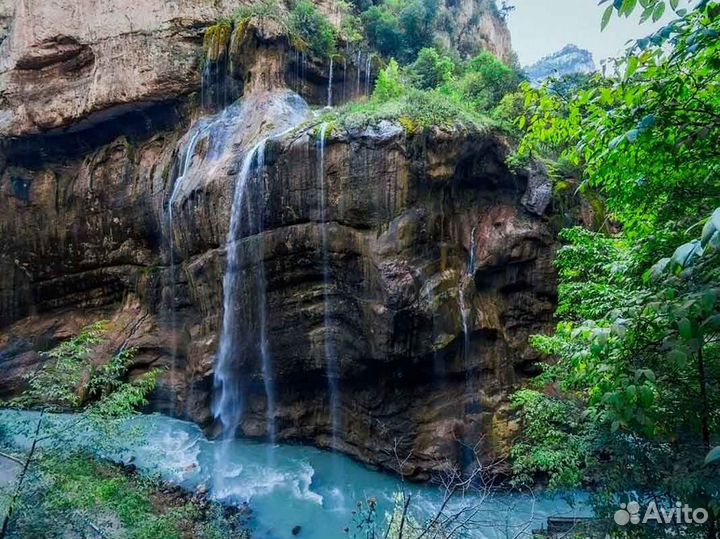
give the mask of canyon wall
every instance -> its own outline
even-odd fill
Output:
[[[410,132],[397,122],[383,121],[352,129],[327,125],[325,138],[303,99],[317,103],[327,82],[321,65],[311,64],[300,81],[287,42],[270,26],[257,23],[236,67],[238,84],[246,94],[238,103],[215,113],[201,111],[201,40],[206,25],[237,7],[226,2],[136,2],[131,10],[122,2],[24,0],[16,4],[0,62],[0,131],[4,135],[0,165],[0,283],[0,398],[15,394],[23,388],[23,375],[45,361],[41,353],[96,320],[110,319],[110,338],[94,354],[100,362],[121,347],[137,349],[133,375],[159,366],[167,369],[153,398],[153,408],[195,420],[213,431],[213,382],[223,317],[223,280],[227,257],[226,241],[237,181],[244,157],[264,137],[279,132],[264,143],[263,164],[250,173],[240,248],[243,254],[236,308],[248,327],[257,328],[257,292],[251,285],[259,271],[264,275],[267,342],[277,400],[272,413],[277,438],[334,447],[373,465],[396,470],[395,454],[410,455],[402,472],[423,479],[433,470],[464,462],[474,447],[487,459],[506,454],[515,426],[506,401],[509,392],[538,370],[526,338],[549,327],[555,302],[554,239],[547,220],[548,183],[539,171],[512,173],[504,163],[511,147],[500,133],[461,126]],[[268,436],[268,407],[259,350],[248,344],[234,366],[242,383],[244,409],[238,433],[259,438]],[[338,432],[334,432],[326,356],[330,347],[337,360]],[[362,66],[352,66],[335,80],[337,96]]]

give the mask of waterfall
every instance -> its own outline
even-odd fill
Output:
[[[340,393],[338,380],[339,376],[336,354],[330,334],[331,313],[330,308],[330,269],[328,235],[328,222],[325,177],[325,143],[328,124],[324,122],[320,128],[317,144],[318,155],[317,172],[320,192],[319,207],[323,262],[324,308],[324,351],[326,366],[326,373],[328,380],[329,400],[332,434],[332,445],[335,450],[337,446],[337,437],[340,427]]]
[[[473,276],[475,272],[476,256],[476,235],[477,225],[471,229],[471,239],[469,256],[468,269],[468,275]]]
[[[332,88],[333,82],[333,74],[334,62],[332,57],[330,58],[329,73],[328,81],[327,96],[327,107],[330,108],[332,107],[333,87]]]
[[[307,80],[307,57],[304,51],[301,56],[302,61],[301,72],[301,81],[303,81]]]
[[[463,358],[467,366],[467,363],[469,358],[470,338],[470,330],[469,325],[471,313],[465,297],[465,283],[466,276],[460,278],[458,285],[458,303],[461,316],[464,337]]]
[[[369,53],[368,53],[366,61],[365,84],[365,92],[367,96],[370,96],[371,82],[372,57]]]
[[[347,92],[347,58],[343,56],[343,70],[342,93],[342,100],[343,104],[347,103],[346,90]]]
[[[167,208],[168,245],[170,272],[170,284],[172,300],[170,326],[175,333],[178,329],[177,312],[177,272],[175,256],[174,228],[175,218],[175,203],[190,168],[200,139],[204,131],[202,127],[198,127],[187,146],[178,176],[174,184]],[[170,380],[171,386],[174,388],[178,380],[178,359],[177,340],[174,339],[171,353]],[[170,413],[176,415],[176,400],[173,394],[172,405]]]
[[[469,250],[467,266],[465,275],[460,277],[458,283],[458,303],[463,327],[464,339],[463,356],[466,366],[469,359],[470,349],[470,318],[472,313],[465,296],[468,285],[474,277],[475,265],[476,237],[476,228],[474,227],[471,232],[471,241]]]
[[[226,242],[226,268],[223,280],[223,319],[219,353],[216,362],[214,377],[215,398],[213,408],[214,418],[220,422],[224,439],[229,440],[235,437],[243,409],[242,380],[238,373],[236,356],[242,351],[237,333],[238,325],[241,321],[238,316],[237,307],[240,289],[240,282],[243,250],[240,243],[242,228],[243,209],[245,202],[248,180],[253,170],[253,165],[259,162],[264,162],[264,158],[258,158],[261,152],[264,154],[265,138],[248,151],[244,158],[236,183],[233,198],[229,231]],[[247,327],[243,327],[243,333],[247,332]],[[243,320],[244,325],[249,320]],[[243,341],[248,336],[243,335]]]
[[[264,254],[264,243],[261,238],[259,242],[259,250],[256,288],[259,314],[259,332],[261,364],[266,400],[266,422],[269,441],[274,445],[276,441],[275,402],[275,390],[272,360],[269,350],[267,322],[267,282],[265,273]],[[260,175],[265,168],[265,147],[267,139],[260,142],[257,152],[257,158],[258,182],[264,187],[263,179]],[[263,218],[263,197],[257,197],[258,203],[255,209],[258,225],[262,228]]]
[[[356,96],[358,97],[360,96],[360,92],[361,70],[361,51],[358,51],[357,56],[357,60],[356,64],[357,68],[357,77],[356,92]]]

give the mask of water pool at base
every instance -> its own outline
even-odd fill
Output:
[[[166,479],[191,489],[205,484],[214,499],[239,505],[247,502],[252,510],[252,536],[257,539],[340,539],[353,536],[353,515],[358,503],[373,498],[377,501],[379,523],[383,523],[392,511],[396,494],[402,489],[412,496],[411,508],[417,520],[427,517],[442,498],[442,492],[435,486],[403,483],[399,478],[369,469],[347,457],[310,447],[297,445],[273,445],[240,439],[226,442],[208,440],[197,425],[159,415],[144,415],[128,420],[109,433],[91,428],[85,423],[73,427],[77,417],[69,414],[45,415],[44,431],[63,430],[62,442],[68,449],[83,449],[117,462],[132,463],[144,472],[158,474]],[[589,516],[584,493],[575,493],[558,496],[498,493],[487,496],[456,494],[451,502],[456,508],[467,507],[479,508],[473,518],[474,525],[471,539],[529,537],[532,529],[542,527],[549,516]],[[29,433],[33,432],[39,417],[37,412],[0,410],[0,423],[8,429],[15,445],[29,448]]]

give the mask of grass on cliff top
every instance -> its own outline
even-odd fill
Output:
[[[367,101],[351,103],[335,110],[329,111],[321,116],[321,121],[350,130],[363,129],[384,120],[399,122],[410,134],[434,127],[451,129],[459,126],[485,130],[495,126],[495,122],[488,116],[466,108],[450,97],[436,90],[425,90],[411,89],[401,95],[386,100],[378,99],[375,95]]]

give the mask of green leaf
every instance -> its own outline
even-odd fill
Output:
[[[676,249],[671,260],[671,265],[676,269],[681,269],[692,265],[692,264],[697,257],[702,255],[702,246],[698,240],[693,240],[693,241],[682,245]]]
[[[654,394],[651,388],[645,385],[638,388],[638,402],[641,406],[645,408],[649,408],[653,404],[654,400]]]
[[[661,19],[665,11],[665,6],[664,2],[659,2],[655,8],[653,14],[653,21],[656,22]]]
[[[705,225],[702,232],[701,239],[701,244],[706,245],[715,232],[715,231],[720,230],[720,208],[717,208],[712,214]]]
[[[637,4],[637,0],[623,0],[622,7],[620,13],[626,17],[630,15],[635,8]]]
[[[702,328],[704,332],[714,333],[720,331],[720,314],[716,314],[706,319],[702,324]]]
[[[613,13],[614,7],[615,6],[611,5],[609,6],[608,6],[604,13],[602,17],[601,26],[601,31],[605,29],[607,26]]]
[[[704,247],[703,254],[710,254],[719,250],[720,250],[720,230],[717,230],[711,237],[707,243]]]
[[[704,464],[707,465],[717,462],[720,458],[720,447],[716,447],[709,451],[704,460]]]
[[[678,349],[674,349],[668,354],[668,358],[673,364],[678,365],[682,365],[686,363],[687,359],[687,355],[682,351]]]
[[[639,65],[639,58],[636,56],[631,56],[628,60],[627,67],[625,75],[626,79],[632,77]]]
[[[634,143],[637,139],[640,132],[637,128],[636,128],[629,131],[625,134],[625,136],[629,142]]]
[[[692,324],[688,318],[683,318],[679,320],[678,325],[679,332],[681,337],[686,340],[689,340],[693,338],[693,329]]]

